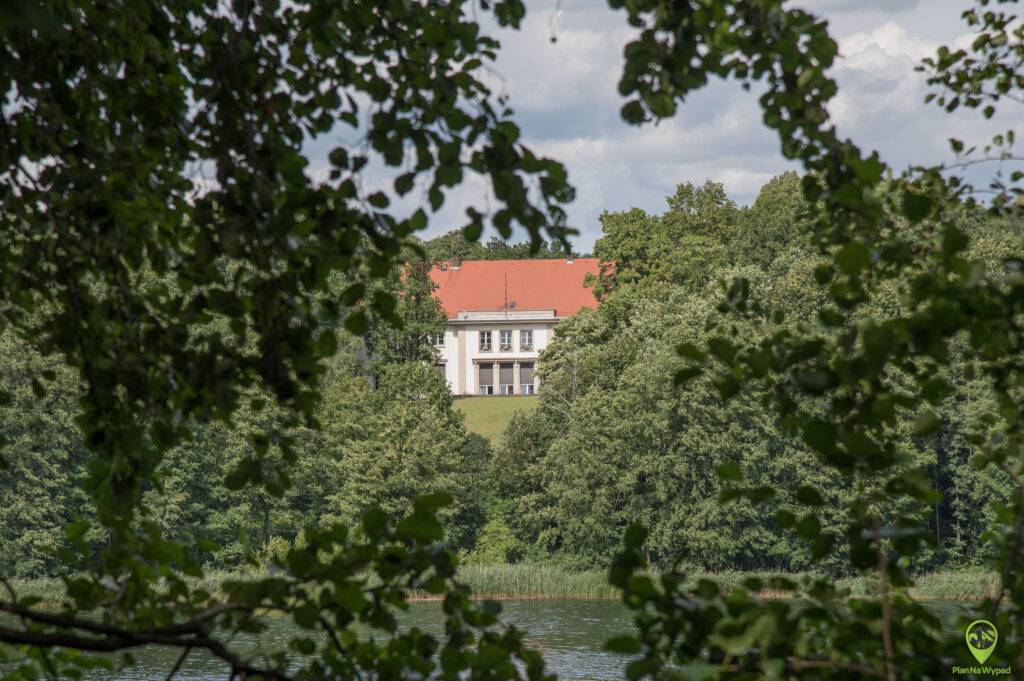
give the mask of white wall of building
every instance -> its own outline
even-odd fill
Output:
[[[450,389],[455,395],[458,384],[457,335],[457,330],[449,325],[445,332],[443,346],[438,348],[438,354],[445,371],[445,376]]]
[[[538,314],[517,313],[518,319],[508,319],[504,315],[479,313],[477,318],[451,320],[444,336],[443,347],[439,347],[439,354],[449,386],[455,395],[480,395],[477,367],[481,362],[533,362],[535,375],[537,359],[540,353],[552,340],[554,333],[554,326],[557,321],[550,312],[545,311],[545,318],[537,319]],[[512,330],[512,348],[506,351],[500,349],[500,330]],[[533,346],[531,350],[525,350],[520,347],[521,333],[525,329],[533,332]],[[483,331],[491,331],[491,351],[480,350],[480,338]],[[465,347],[460,350],[460,337]],[[519,384],[514,389],[519,392]]]

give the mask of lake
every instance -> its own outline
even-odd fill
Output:
[[[548,668],[561,678],[573,681],[601,681],[624,678],[623,671],[628,658],[600,650],[608,638],[632,632],[631,619],[625,607],[617,601],[533,600],[504,602],[503,619],[527,631],[529,644],[544,655]],[[147,681],[164,679],[178,657],[179,651],[154,649],[135,652],[137,667],[113,672],[92,672],[85,677],[91,681]],[[227,666],[208,655],[193,652],[175,677],[179,681],[223,681],[227,675]],[[288,618],[270,619],[270,628],[256,640],[246,640],[242,649],[279,650],[297,630]],[[438,634],[442,632],[440,604],[436,602],[414,602],[402,622]],[[929,603],[953,627],[957,614],[957,603]]]

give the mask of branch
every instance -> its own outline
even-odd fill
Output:
[[[883,646],[885,655],[886,677],[887,681],[897,681],[895,662],[895,653],[892,634],[892,610],[887,571],[887,557],[882,544],[880,520],[876,515],[875,521],[876,545],[879,577],[881,581],[882,632]]]
[[[180,669],[185,660],[191,651],[191,649],[187,648],[182,651],[182,652],[174,666],[170,671],[166,677],[165,681],[173,681],[173,678]]]
[[[1024,157],[1012,155],[1000,155],[1000,156],[969,159],[957,163],[947,164],[941,164],[937,167],[943,171],[960,169],[964,169],[969,167],[986,163],[1001,162],[1024,162]]]
[[[1003,471],[1006,472],[1022,491],[1024,491],[1024,477],[1023,477],[1015,471],[1008,465],[1004,463],[1000,466]]]
[[[348,651],[337,636],[334,629],[324,616],[323,614],[319,614],[319,620],[336,648],[343,658],[350,663],[359,681],[364,681],[358,667],[352,659]]]
[[[23,611],[28,619],[53,626],[100,634],[99,638],[88,637],[73,633],[63,633],[19,631],[0,626],[0,642],[17,645],[25,645],[41,649],[58,647],[90,652],[106,653],[149,645],[155,645],[189,650],[197,648],[204,649],[230,665],[233,675],[243,678],[260,677],[276,681],[292,681],[292,677],[276,670],[256,667],[245,661],[219,641],[204,634],[192,635],[191,631],[185,635],[172,632],[186,624],[197,627],[202,622],[214,616],[211,609],[185,623],[160,630],[145,632],[135,631],[89,622],[66,616],[33,611],[14,604],[3,604],[0,610],[19,614]]]
[[[1013,480],[1018,486],[1021,491],[1021,507],[1018,516],[1014,539],[1009,555],[1003,565],[999,594],[994,600],[992,606],[992,616],[994,620],[1005,594],[1008,590],[1011,577],[1014,568],[1017,564],[1024,540],[1024,478],[1005,463],[1000,466]]]
[[[40,650],[41,656],[49,678],[54,681],[57,679],[57,674],[45,650]],[[4,578],[0,580],[7,591],[12,601],[17,601],[17,596],[15,591],[8,579]],[[22,616],[20,618],[26,632],[30,630],[29,618]]]
[[[6,612],[42,624],[71,629],[76,629],[92,633],[117,636],[122,634],[127,630],[92,621],[80,619],[66,614],[59,614],[27,608],[17,603],[0,602],[0,612]],[[262,606],[235,604],[221,604],[201,611],[186,621],[144,631],[148,633],[171,636],[198,633],[205,633],[203,625],[217,616],[232,611],[252,611],[258,608],[288,610],[283,606]]]

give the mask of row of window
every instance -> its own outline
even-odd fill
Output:
[[[514,330],[499,330],[498,335],[498,350],[504,352],[513,351]],[[519,330],[519,351],[533,351],[533,330]],[[483,352],[489,352],[493,350],[493,331],[480,331],[479,336],[479,350]],[[444,333],[430,334],[430,342],[438,348],[444,345]]]
[[[513,350],[513,330],[500,330],[498,333],[498,350],[505,352]],[[519,351],[533,351],[533,330],[519,330]],[[479,350],[482,352],[490,352],[493,348],[491,331],[481,331],[479,334]]]
[[[531,383],[520,384],[520,393],[513,393],[513,384],[503,384],[499,385],[499,395],[512,395],[516,394],[525,395],[531,395],[535,394],[535,386]],[[480,395],[493,395],[495,394],[493,385],[480,385]]]
[[[479,378],[480,382],[479,391],[480,395],[494,395],[496,387],[500,395],[531,395],[535,394],[534,373],[534,363],[520,362],[519,392],[514,391],[514,365],[510,363],[500,363],[498,374],[499,382],[497,386],[493,382],[495,376],[493,366],[489,365],[481,365],[479,371]],[[439,363],[435,365],[442,376],[447,378],[447,372],[445,363]]]
[[[515,364],[509,363],[497,363],[497,372],[495,372],[495,365],[488,363],[479,364],[479,394],[484,395],[492,395],[496,393],[500,395],[511,395],[515,394],[526,395],[534,394],[534,362],[519,362],[519,376],[515,376]],[[514,389],[518,377],[518,390]]]

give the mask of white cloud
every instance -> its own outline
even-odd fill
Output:
[[[503,44],[492,81],[497,91],[508,93],[526,142],[538,152],[565,162],[578,197],[569,208],[570,222],[583,231],[576,246],[587,251],[600,234],[598,217],[603,210],[623,210],[635,206],[653,212],[664,211],[664,199],[681,182],[721,181],[734,199],[743,204],[752,201],[761,185],[778,172],[797,167],[782,157],[777,136],[763,125],[756,92],[745,92],[734,83],[715,82],[689,97],[674,119],[642,128],[628,127],[618,116],[623,101],[617,92],[623,48],[635,30],[627,26],[623,15],[591,0],[550,0],[532,3],[522,31],[494,31]],[[922,103],[927,90],[923,74],[915,72],[913,67],[942,44],[963,44],[967,38],[958,16],[966,0],[805,0],[798,4],[826,17],[841,49],[833,72],[841,91],[830,107],[840,132],[868,150],[876,150],[898,170],[913,162],[933,162],[949,158],[947,138],[955,136],[976,141],[1014,122],[1007,117],[989,123],[971,111],[949,116],[936,106]],[[431,219],[430,235],[460,226],[466,205],[483,206],[487,189],[478,181],[454,193],[441,213]]]
[[[853,12],[877,14],[888,14],[902,12],[918,6],[922,0],[803,0],[795,4],[817,14],[828,14],[840,12]]]
[[[963,46],[970,43],[972,36],[965,34],[949,36],[942,40],[916,35],[905,26],[886,20],[871,30],[848,34],[839,40],[841,58],[837,62],[834,74],[839,84],[839,93],[829,107],[840,132],[867,148],[875,150],[897,170],[919,163],[934,163],[953,159],[947,141],[951,136],[969,140],[984,140],[1006,125],[1005,115],[988,122],[976,111],[962,110],[950,115],[933,104],[925,104],[924,99],[929,91],[925,74],[914,70],[922,58],[934,54],[941,44]]]
[[[938,41],[919,38],[909,34],[906,28],[892,21],[887,21],[870,32],[860,32],[840,38],[839,42],[841,59],[845,58],[848,64],[855,64],[862,68],[869,66],[889,66],[884,62],[871,59],[880,53],[887,58],[903,57],[916,61],[933,54],[939,45]]]

